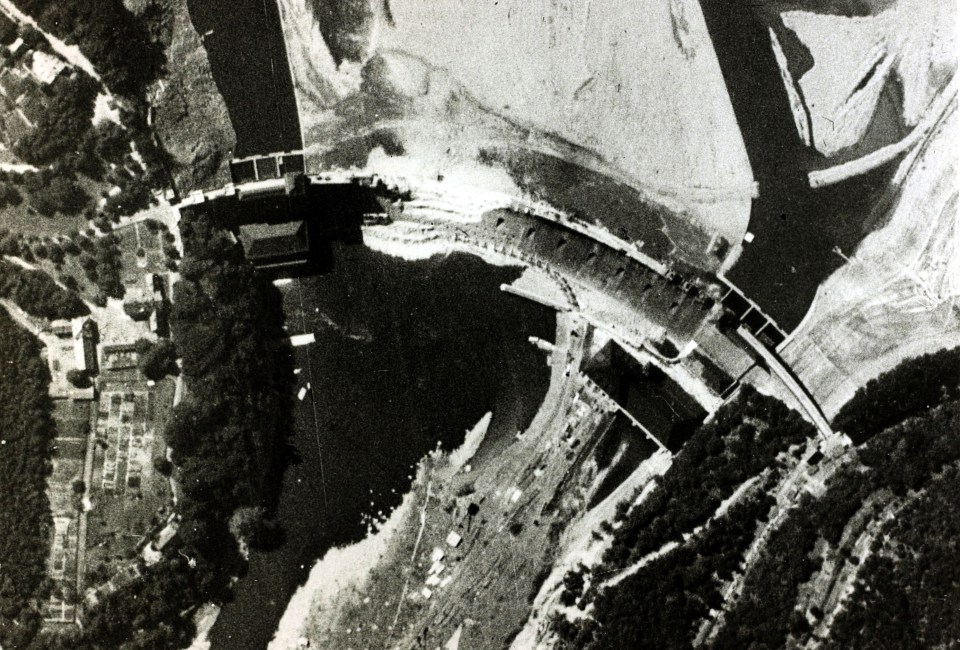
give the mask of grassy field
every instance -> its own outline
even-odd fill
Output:
[[[142,378],[132,382],[124,374],[111,371],[105,375],[98,406],[97,439],[91,489],[94,508],[89,515],[86,570],[89,586],[98,586],[127,568],[136,555],[138,544],[168,512],[171,496],[168,479],[154,469],[153,459],[165,456],[166,446],[162,436],[162,429],[171,412],[174,389],[173,379],[164,379],[151,388]]]
[[[62,399],[54,402],[53,416],[57,425],[58,435],[54,442],[52,471],[47,483],[47,492],[54,521],[54,533],[51,540],[51,552],[48,568],[54,587],[50,596],[42,606],[46,624],[73,623],[78,592],[76,583],[77,573],[78,530],[80,499],[75,487],[78,481],[82,482],[90,412],[88,403]]]
[[[112,232],[120,238],[119,246],[121,254],[121,280],[127,287],[138,284],[143,285],[145,273],[165,273],[167,270],[165,266],[166,257],[163,250],[164,244],[163,237],[165,233],[160,231],[152,232],[142,223],[136,223],[117,228]],[[143,256],[136,254],[142,250]]]

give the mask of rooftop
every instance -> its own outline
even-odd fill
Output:
[[[45,52],[39,51],[34,51],[32,56],[31,71],[37,80],[44,84],[50,84],[63,72],[66,67],[66,63],[60,59]]]
[[[302,221],[295,221],[277,224],[256,223],[240,226],[240,238],[243,243],[246,255],[251,261],[268,260],[279,257],[296,256],[305,256],[309,251],[306,222]]]

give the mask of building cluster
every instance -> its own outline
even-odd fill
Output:
[[[280,276],[318,272],[328,260],[331,240],[359,241],[362,226],[389,224],[399,206],[399,190],[387,186],[380,178],[344,172],[329,172],[319,175],[306,175],[303,153],[293,152],[257,156],[231,161],[232,182],[218,191],[192,193],[178,205],[181,216],[192,213],[205,213],[235,234],[247,257],[258,269]]]
[[[96,322],[87,316],[70,320],[53,320],[46,330],[56,338],[47,347],[47,361],[51,374],[50,393],[53,398],[58,399],[91,400],[95,397],[93,385],[89,380],[99,372],[98,348],[99,340],[99,330]]]
[[[56,92],[56,83],[59,78],[77,73],[66,62],[46,49],[46,41],[39,37],[31,38],[29,32],[26,33],[27,39],[36,43],[32,45],[24,39],[24,31],[32,28],[21,28],[5,14],[0,11],[0,94],[0,137],[8,148],[35,130],[41,122]]]
[[[124,312],[135,321],[148,321],[150,332],[160,337],[165,337],[169,335],[169,312],[170,306],[167,294],[166,283],[162,275],[150,272],[145,274],[142,282],[135,285],[126,287],[124,297]]]

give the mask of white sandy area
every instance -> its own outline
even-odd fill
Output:
[[[569,571],[581,564],[589,568],[598,564],[612,539],[605,537],[601,540],[594,539],[593,534],[603,521],[612,521],[619,503],[630,499],[638,492],[648,494],[656,478],[663,475],[672,464],[672,456],[661,449],[639,465],[630,476],[619,485],[610,495],[571,524],[561,537],[559,559],[537,593],[531,608],[531,614],[521,631],[510,646],[511,650],[527,650],[543,646],[544,639],[540,638],[552,614],[560,608],[558,600],[563,577]]]
[[[408,222],[396,222],[389,225],[363,227],[364,245],[373,250],[407,261],[419,261],[458,252],[468,253],[479,257],[489,264],[495,266],[515,266],[521,264],[519,260],[482,248],[473,247],[463,242],[456,242],[428,226],[422,226]]]
[[[219,616],[221,609],[220,607],[211,603],[208,603],[201,606],[194,615],[194,621],[197,630],[197,634],[193,642],[186,650],[210,650],[211,644],[208,638],[210,632]]]
[[[591,149],[612,164],[670,193],[692,188],[751,193],[752,173],[698,3],[691,0],[622,2],[598,0],[576,6],[551,0],[456,3],[425,3],[414,0],[395,0],[390,6],[396,27],[379,30],[377,49],[407,51],[449,72],[486,106],[518,122],[549,132]]]
[[[864,134],[875,110],[883,85],[891,75],[895,75],[903,90],[903,117],[907,126],[915,126],[938,93],[956,72],[956,3],[925,0],[898,0],[891,7],[875,16],[855,17],[814,13],[800,10],[783,12],[782,18],[786,27],[794,32],[810,51],[815,63],[798,81],[811,117],[814,143],[818,150],[829,156],[856,144]],[[877,70],[863,88],[856,88],[875,64]]]
[[[448,465],[451,471],[454,472],[461,470],[474,456],[482,443],[485,437],[492,419],[492,412],[487,412],[477,423],[474,427],[467,432],[464,442],[455,450],[450,453],[448,461]]]
[[[413,493],[408,493],[389,517],[376,531],[358,543],[342,548],[331,549],[313,567],[306,583],[294,593],[279,623],[278,629],[268,647],[269,650],[293,650],[304,635],[309,616],[316,611],[331,608],[338,597],[349,591],[363,589],[371,570],[385,554],[394,535],[410,512],[414,501]]]
[[[107,121],[113,122],[117,124],[121,124],[119,108],[113,105],[113,100],[111,96],[101,91],[96,97],[92,121],[95,126]]]
[[[848,262],[820,286],[810,311],[780,353],[809,388],[827,416],[831,417],[859,386],[908,357],[960,344],[960,317],[956,308],[960,293],[960,228],[957,209],[957,114],[955,105],[929,139],[901,164],[894,182],[899,191],[887,224],[865,238]]]
[[[483,3],[428,3],[404,1],[390,3],[393,27],[378,8],[367,56],[382,57],[387,84],[413,102],[402,118],[375,119],[368,129],[391,128],[406,150],[400,161],[382,157],[367,165],[376,171],[399,165],[420,176],[462,175],[468,184],[521,196],[505,173],[494,179],[489,169],[475,161],[481,147],[509,145],[557,155],[631,185],[652,200],[691,217],[701,227],[739,242],[748,223],[751,197],[757,192],[745,150],[698,4],[693,0],[648,0],[628,5],[610,0],[595,1],[575,10],[547,1]],[[336,67],[303,0],[279,0],[309,165],[316,165],[318,155],[345,138],[366,135],[332,108],[360,87],[355,63]]]
[[[0,170],[16,173],[24,173],[30,171],[38,171],[38,168],[33,165],[22,163],[0,163]]]
[[[405,494],[400,505],[374,531],[361,541],[349,546],[329,550],[313,567],[306,583],[294,593],[279,623],[277,632],[268,646],[268,650],[294,650],[307,632],[307,627],[322,612],[331,623],[335,621],[337,604],[342,604],[342,597],[351,592],[355,593],[363,589],[373,568],[383,559],[389,549],[392,539],[407,517],[413,515],[414,491]],[[447,462],[441,467],[441,480],[462,469],[472,458],[483,441],[492,418],[492,412],[487,412],[466,434],[464,442],[449,454]],[[423,466],[421,462],[416,479],[417,484],[423,480]]]

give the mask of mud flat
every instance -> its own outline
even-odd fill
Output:
[[[901,165],[895,179],[895,194],[884,225],[864,240],[846,264],[827,279],[817,292],[812,308],[782,352],[785,359],[810,389],[828,416],[833,415],[855,390],[869,379],[893,367],[904,358],[960,344],[960,313],[956,307],[960,291],[960,250],[957,246],[957,163],[954,150],[957,133],[957,117],[955,105],[928,140]]]
[[[833,158],[868,153],[903,136],[896,124],[902,120],[903,127],[913,127],[918,123],[938,93],[956,72],[955,41],[956,3],[918,0],[897,0],[878,11],[856,16],[792,9],[780,13],[778,31],[795,45],[786,52],[798,88],[805,102],[814,146],[827,157]]]
[[[666,192],[702,189],[749,196],[753,176],[698,3],[686,1],[624,3],[597,1],[578,6],[542,1],[456,4],[401,1],[390,2],[391,25],[380,28],[374,41],[376,49],[405,51],[451,73],[482,105],[518,123],[553,134],[598,153],[605,160]],[[746,216],[724,199],[690,206],[705,228],[721,230],[725,220],[741,220]],[[456,28],[468,23],[470,30]]]

